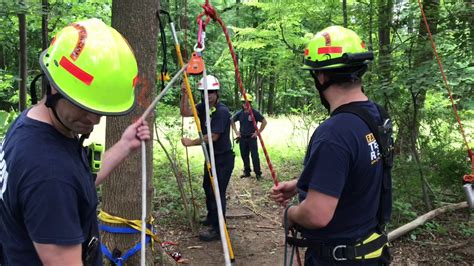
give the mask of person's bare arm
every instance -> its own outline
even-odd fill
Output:
[[[296,223],[306,228],[311,229],[322,228],[326,226],[332,219],[339,200],[338,198],[319,192],[315,190],[309,189],[307,195],[306,199],[302,201],[299,205],[291,206],[288,210],[288,220],[290,226]]]
[[[184,146],[196,146],[201,144],[201,140],[198,138],[194,139],[186,138],[182,138],[181,141]],[[220,134],[212,133],[212,141],[214,142],[218,140],[220,136]],[[208,143],[208,139],[207,135],[205,135],[203,136],[204,142]]]
[[[33,242],[35,248],[41,261],[44,266],[59,266],[64,265],[79,266],[83,265],[81,256],[82,252],[82,248],[80,244],[74,245],[61,245],[45,244],[41,244]]]
[[[238,131],[235,123],[231,118],[231,125],[234,132],[237,138],[240,138],[240,131]]]
[[[142,121],[141,119],[129,126],[124,132],[120,140],[104,153],[102,164],[100,171],[97,173],[97,177],[95,183],[96,186],[103,182],[108,175],[133,151],[141,146],[141,140],[150,140],[150,131],[146,121]]]
[[[264,130],[267,124],[267,120],[264,118],[261,123],[259,130],[260,133]]]

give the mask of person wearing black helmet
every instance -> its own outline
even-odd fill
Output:
[[[307,247],[305,258],[305,265],[331,265],[335,264],[360,265],[377,265],[389,263],[390,259],[384,226],[389,221],[392,201],[391,197],[392,135],[390,119],[384,110],[365,95],[362,89],[362,76],[367,71],[367,62],[373,59],[372,53],[367,51],[363,42],[354,31],[338,26],[332,26],[319,31],[309,43],[304,54],[304,69],[308,70],[313,78],[322,103],[332,115],[317,128],[311,138],[304,160],[304,168],[299,179],[281,183],[270,191],[271,196],[276,202],[286,205],[294,195],[298,195],[299,203],[285,208],[284,221],[287,231],[292,227],[301,233],[302,238],[287,236],[287,243],[301,247]]]

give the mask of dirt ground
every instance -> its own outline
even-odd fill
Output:
[[[253,178],[249,179],[241,179],[237,176],[233,176],[229,185],[227,196],[228,200],[227,217],[228,228],[235,256],[235,265],[283,265],[284,243],[284,237],[283,230],[280,224],[281,208],[268,199],[266,189],[271,183],[269,174],[266,181],[257,181]],[[437,217],[435,221],[447,229],[442,234],[437,231],[417,230],[416,238],[407,236],[402,237],[392,243],[393,265],[474,265],[474,240],[459,231],[456,223],[461,220],[467,221],[470,215],[469,210],[461,210],[456,213]],[[188,225],[176,223],[165,229],[164,239],[168,241],[175,241],[179,243],[178,248],[189,265],[224,265],[224,258],[220,241],[208,242],[203,242],[193,235]],[[474,226],[471,220],[470,227]],[[205,231],[205,226],[200,228]]]

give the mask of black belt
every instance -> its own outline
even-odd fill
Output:
[[[287,240],[288,244],[293,246],[300,247],[307,247],[314,251],[317,256],[323,258],[329,258],[333,259],[337,261],[354,260],[358,257],[362,257],[376,251],[388,243],[388,238],[386,234],[381,234],[379,237],[367,243],[358,245],[348,245],[344,244],[338,245],[328,245],[323,243],[319,241],[308,239],[298,239],[294,237],[287,236]]]

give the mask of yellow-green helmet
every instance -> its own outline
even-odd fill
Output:
[[[253,100],[253,96],[251,94],[247,93],[246,92],[246,97],[249,102],[252,102]],[[242,95],[240,100],[243,102],[245,101],[245,99],[243,95]]]
[[[102,115],[120,115],[128,113],[133,109],[135,101],[134,87],[136,82],[138,71],[137,62],[130,46],[123,36],[118,32],[98,19],[93,18],[71,24],[57,33],[47,50],[43,51],[40,57],[40,63],[41,67],[54,87],[63,96],[76,105],[88,111]]]
[[[367,51],[364,43],[355,32],[346,28],[339,26],[331,26],[322,30],[315,35],[308,44],[304,52],[304,64],[303,69],[312,70],[332,69],[366,64],[368,60],[373,60],[373,53]]]

